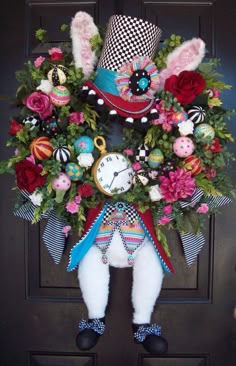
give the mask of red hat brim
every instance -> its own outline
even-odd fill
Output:
[[[141,118],[148,114],[149,111],[153,108],[155,103],[155,99],[139,102],[132,102],[126,101],[122,98],[118,96],[102,91],[95,86],[96,85],[89,81],[87,81],[84,85],[95,91],[98,96],[103,99],[105,104],[112,109],[116,110],[116,112],[120,115],[124,117]]]

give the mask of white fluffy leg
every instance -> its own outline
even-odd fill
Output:
[[[154,248],[151,242],[147,239],[145,239],[145,244],[139,250],[135,259],[133,270],[133,278],[132,299],[134,310],[133,323],[138,324],[150,323],[152,313],[156,300],[159,295],[161,289],[163,277],[163,272],[161,264],[158,258]]]
[[[110,277],[109,270],[109,266],[103,263],[101,259],[101,252],[94,244],[85,256],[80,263],[78,270],[78,277],[80,282],[80,286],[84,300],[88,310],[88,315],[89,319],[96,318],[101,318],[105,316],[105,311],[107,304],[108,300],[109,288],[109,281]]]

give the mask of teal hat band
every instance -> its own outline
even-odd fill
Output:
[[[115,80],[117,73],[116,71],[112,71],[104,68],[99,68],[101,67],[97,68],[96,75],[94,83],[97,88],[104,92],[105,92],[118,96],[120,96],[116,86]]]

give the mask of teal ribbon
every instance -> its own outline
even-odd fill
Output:
[[[119,96],[119,93],[116,86],[115,80],[117,73],[117,72],[102,68],[98,68],[96,72],[96,75],[94,83],[97,88],[103,91],[114,95]]]

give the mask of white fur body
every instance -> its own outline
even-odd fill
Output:
[[[80,263],[78,271],[78,276],[83,297],[88,310],[88,316],[90,319],[95,318],[101,318],[105,316],[105,312],[108,300],[110,275],[109,270],[109,266],[124,268],[129,267],[127,259],[128,254],[124,247],[122,240],[118,231],[116,231],[112,239],[111,244],[107,252],[108,264],[104,264],[101,259],[102,255],[100,249],[93,245]],[[153,245],[146,237],[142,245],[138,248],[134,254],[133,276],[132,297],[132,301],[134,309],[133,322],[137,324],[149,323],[154,306],[161,289],[163,277],[163,270],[159,259]]]
[[[88,13],[80,11],[76,13],[74,18],[72,20],[71,24],[71,28],[72,50],[74,59],[75,67],[78,68],[82,68],[86,78],[92,72],[97,61],[97,58],[94,51],[93,52],[91,48],[90,39],[94,36],[99,33],[98,29],[94,22],[92,17]]]

